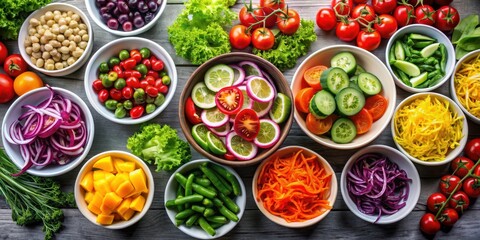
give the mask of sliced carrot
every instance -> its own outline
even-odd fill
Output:
[[[297,110],[303,113],[309,113],[309,104],[311,99],[316,92],[316,90],[310,87],[308,87],[300,90],[295,97],[294,103]]]
[[[319,135],[321,135],[328,132],[331,128],[333,124],[334,115],[333,114],[324,119],[320,119],[316,117],[311,113],[310,112],[307,116],[306,121],[306,126],[308,130],[314,134]]]
[[[373,123],[373,119],[371,114],[370,113],[366,108],[362,108],[359,113],[350,117],[350,118],[353,122],[357,130],[357,134],[362,134],[368,132],[371,128]]]
[[[307,156],[300,150],[288,156],[284,156],[266,162],[262,168],[257,181],[257,189],[258,187],[257,199],[261,200],[266,210],[275,215],[283,218],[288,222],[299,222],[309,220],[318,216],[332,208],[331,204],[328,200],[332,174],[328,174],[315,156]]]
[[[381,118],[386,111],[388,106],[388,100],[383,96],[379,94],[377,94],[367,98],[366,101],[364,108],[366,108],[372,116],[373,120],[374,121],[375,121]]]
[[[318,65],[308,69],[305,71],[303,76],[305,81],[308,85],[316,90],[321,90],[322,88],[320,82],[320,77],[323,71],[327,70],[329,68],[323,65]]]

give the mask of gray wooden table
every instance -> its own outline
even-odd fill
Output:
[[[256,166],[236,169],[242,177],[247,189],[247,202],[245,214],[237,226],[224,238],[233,239],[270,239],[275,238],[298,239],[315,238],[326,239],[349,238],[371,239],[390,238],[418,239],[424,237],[419,230],[418,223],[426,208],[425,203],[428,196],[437,190],[440,175],[446,172],[444,167],[432,169],[418,168],[422,176],[421,196],[413,212],[400,222],[391,225],[381,226],[368,223],[360,219],[350,212],[343,200],[339,190],[333,211],[319,223],[306,229],[290,229],[275,224],[262,215],[255,205],[251,192],[252,179]],[[64,229],[56,236],[60,239],[182,239],[189,238],[171,223],[166,214],[163,203],[165,186],[170,174],[163,172],[157,172],[151,167],[155,180],[155,196],[150,209],[141,221],[131,227],[121,230],[108,230],[90,223],[76,208],[65,209]],[[170,54],[176,63],[179,81],[175,97],[163,113],[153,120],[155,122],[168,124],[181,132],[177,119],[179,95],[190,75],[197,67],[176,55],[168,39],[166,30],[183,8],[182,0],[168,0],[168,4],[163,15],[152,29],[138,36],[153,40],[163,46]],[[130,126],[115,124],[103,118],[92,107],[92,113],[95,120],[95,136],[93,145],[87,157],[88,158],[106,150],[127,150],[125,146],[128,137],[138,130],[138,126]],[[340,151],[323,147],[312,140],[294,123],[283,146],[294,145],[301,145],[316,151],[329,161],[339,177],[345,163],[356,150]],[[4,199],[0,196],[0,239],[43,239],[40,225],[29,227],[18,227],[11,219],[11,212]],[[440,231],[435,237],[442,238],[477,239],[480,234],[480,223],[477,218],[480,214],[480,204],[474,202],[470,209],[460,218],[455,227],[448,231]],[[41,75],[45,83],[70,90],[75,92],[89,105],[83,86],[85,66],[73,74],[63,77],[50,77]],[[291,8],[297,9],[303,18],[314,20],[318,9],[329,4],[331,0],[287,0]],[[310,53],[326,46],[343,43],[335,37],[335,33],[322,31],[315,27],[318,39],[311,47]],[[457,8],[463,17],[471,13],[480,13],[480,0],[457,0],[451,5]],[[91,21],[95,33],[94,44],[94,51],[118,37],[105,32]],[[72,191],[75,178],[81,166],[57,179],[67,191]],[[372,144],[394,145],[389,126]],[[480,126],[469,121],[469,138],[480,137]],[[17,41],[10,41],[5,43],[11,53],[18,53]],[[384,62],[385,40],[374,53]],[[397,87],[397,104],[410,94]],[[61,1],[70,2],[86,12],[84,0]],[[0,123],[7,110],[10,104],[0,104]],[[444,84],[437,92],[448,95],[450,90],[448,84]],[[291,82],[295,68],[284,72],[287,80]],[[193,151],[193,159],[204,158],[198,153]],[[234,8],[237,12],[242,5],[238,2]],[[297,61],[298,66],[306,55]]]

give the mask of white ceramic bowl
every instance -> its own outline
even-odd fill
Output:
[[[455,75],[459,70],[463,64],[472,60],[476,58],[480,53],[480,49],[476,50],[469,53],[463,57],[456,63],[455,68],[450,81],[450,94],[452,98],[458,105],[462,110],[474,123],[479,124],[480,124],[480,116],[476,116],[474,115],[470,112],[460,103],[459,98],[456,93],[455,79]]]
[[[303,75],[306,70],[317,65],[324,65],[330,68],[330,59],[337,53],[344,51],[350,51],[355,57],[358,65],[362,66],[366,71],[376,75],[382,84],[382,92],[380,92],[388,101],[388,106],[386,111],[382,117],[373,123],[372,128],[366,133],[357,136],[352,142],[344,144],[335,143],[330,137],[323,135],[316,135],[310,132],[306,126],[306,115],[300,112],[295,107],[294,116],[296,121],[302,130],[313,140],[327,147],[338,149],[354,149],[366,145],[377,138],[384,130],[389,123],[394,111],[396,99],[396,90],[394,82],[389,72],[383,63],[376,56],[369,52],[360,48],[348,45],[333,45],[335,46],[326,47],[313,53],[302,62],[294,74],[291,84],[292,93],[294,97],[306,85],[303,82]]]
[[[340,185],[342,197],[350,210],[358,217],[368,222],[374,223],[378,216],[365,214],[359,211],[356,205],[350,197],[347,188],[347,174],[357,159],[361,156],[368,153],[382,154],[387,157],[392,162],[396,163],[400,169],[403,169],[411,180],[409,183],[409,194],[404,207],[397,212],[391,215],[382,215],[376,224],[390,224],[401,220],[409,214],[414,208],[420,196],[421,188],[420,177],[413,163],[399,151],[391,147],[382,145],[371,145],[360,150],[350,157],[342,171]]]
[[[27,63],[30,67],[44,74],[57,77],[60,76],[64,76],[72,73],[76,71],[84,65],[87,61],[91,53],[93,48],[93,44],[94,34],[90,22],[88,18],[83,11],[72,5],[64,3],[51,3],[35,11],[26,18],[21,27],[19,32],[18,41],[18,48],[22,57]],[[28,33],[29,23],[30,19],[34,17],[38,19],[48,11],[54,11],[59,10],[63,12],[68,11],[72,11],[80,16],[84,24],[86,24],[88,30],[87,31],[89,35],[89,40],[83,54],[77,59],[75,63],[63,69],[57,70],[47,70],[44,68],[40,68],[33,64],[29,56],[26,52],[24,44],[25,39],[28,37]]]
[[[396,107],[395,112],[392,118],[391,126],[391,130],[394,141],[397,148],[410,159],[414,162],[421,165],[432,166],[437,166],[447,164],[461,154],[466,144],[468,136],[468,124],[464,114],[457,104],[452,100],[444,95],[432,92],[426,92],[422,93],[417,93],[410,96],[405,99]],[[403,108],[405,105],[409,104],[416,99],[422,99],[428,96],[436,98],[444,101],[448,101],[450,106],[450,110],[456,114],[463,119],[462,139],[460,141],[458,146],[452,150],[449,151],[444,160],[438,161],[424,161],[414,157],[408,152],[399,144],[395,140],[396,133],[395,128],[395,116],[399,109]]]
[[[444,33],[437,29],[433,27],[427,25],[419,24],[413,24],[404,27],[395,32],[392,36],[388,41],[385,52],[386,65],[391,74],[395,80],[395,84],[404,90],[412,93],[423,92],[427,92],[436,89],[445,83],[450,77],[452,75],[455,63],[455,51],[452,44],[450,40]],[[425,35],[437,39],[438,43],[443,43],[445,46],[447,51],[446,72],[443,78],[439,79],[435,85],[427,88],[416,88],[408,86],[400,79],[393,73],[392,68],[389,63],[389,53],[392,46],[398,38],[410,33],[417,33]]]
[[[177,73],[175,65],[172,59],[166,50],[156,43],[148,39],[137,37],[128,37],[115,40],[105,45],[97,51],[95,53],[90,60],[87,65],[84,78],[84,85],[87,96],[90,103],[98,113],[110,121],[121,124],[138,124],[152,119],[161,113],[168,105],[174,96],[177,85]],[[160,106],[155,109],[155,111],[149,114],[144,113],[142,117],[133,120],[131,117],[120,118],[116,118],[113,111],[108,110],[98,99],[97,93],[93,90],[92,85],[94,80],[98,79],[98,67],[100,63],[108,61],[108,59],[114,56],[118,56],[119,52],[124,49],[130,50],[134,48],[139,49],[145,47],[150,49],[151,53],[164,62],[164,68],[171,79],[168,92],[165,98],[165,102]]]
[[[244,184],[240,176],[231,168],[227,166],[219,164],[207,159],[200,159],[191,161],[185,164],[176,170],[171,176],[168,181],[166,185],[164,197],[165,204],[169,200],[176,198],[176,193],[178,184],[174,177],[175,173],[180,173],[184,174],[195,168],[199,167],[201,164],[206,163],[216,164],[222,166],[235,176],[238,181],[240,185],[241,190],[241,194],[235,198],[235,203],[239,206],[240,210],[237,215],[240,221],[236,222],[230,221],[226,224],[216,229],[216,234],[213,236],[211,236],[198,226],[187,227],[183,224],[178,227],[181,231],[190,236],[199,239],[212,239],[219,238],[223,236],[229,232],[240,222],[245,210],[246,200],[246,192]],[[175,216],[177,213],[176,211],[166,208],[167,215],[175,226]]]
[[[288,222],[284,219],[278,216],[273,215],[265,209],[261,200],[257,198],[258,187],[256,183],[259,176],[261,170],[266,163],[273,160],[290,155],[295,152],[302,151],[304,155],[308,157],[315,156],[322,166],[327,174],[332,174],[330,185],[329,195],[327,200],[329,201],[331,206],[333,206],[335,202],[337,195],[338,187],[337,183],[337,179],[334,171],[330,165],[322,156],[311,150],[300,146],[289,146],[280,149],[263,161],[257,168],[254,175],[252,183],[252,190],[253,198],[257,206],[262,213],[269,219],[273,222],[282,226],[293,228],[300,228],[307,227],[313,225],[317,223],[326,217],[331,210],[327,210],[322,214],[312,219],[306,221],[300,222]]]
[[[163,0],[156,13],[155,17],[150,22],[146,24],[142,27],[128,32],[124,31],[119,26],[119,30],[114,30],[109,28],[103,20],[101,16],[98,8],[95,4],[95,0],[85,0],[86,9],[88,13],[93,20],[99,27],[108,32],[120,36],[132,36],[140,34],[145,32],[152,28],[158,20],[162,14],[167,4],[167,0]]]
[[[92,145],[94,136],[94,121],[91,112],[83,100],[74,93],[64,89],[55,87],[51,87],[54,91],[69,99],[78,105],[83,113],[83,117],[85,122],[88,134],[83,153],[75,158],[71,159],[70,162],[64,165],[49,165],[43,168],[32,167],[26,171],[30,174],[43,177],[52,177],[64,174],[73,169],[81,163],[87,155]],[[50,90],[46,87],[42,87],[28,92],[17,99],[16,99],[8,109],[2,123],[2,132],[6,133],[14,121],[16,121],[20,115],[24,112],[22,106],[29,104],[35,106],[41,102],[49,98],[50,94]],[[21,168],[24,166],[24,161],[18,145],[12,144],[6,140],[5,135],[2,134],[3,145],[7,154],[11,159],[15,165]]]
[[[76,204],[81,213],[91,222],[96,225],[109,229],[122,229],[131,226],[140,220],[146,213],[149,209],[153,200],[154,194],[154,178],[147,164],[141,159],[128,152],[114,150],[100,153],[91,158],[83,165],[76,178],[74,188],[74,192]],[[95,162],[100,159],[109,155],[115,157],[128,161],[132,161],[136,163],[136,167],[142,169],[146,175],[148,191],[144,206],[141,212],[136,212],[128,221],[114,221],[114,223],[110,225],[102,225],[96,222],[97,215],[88,210],[86,201],[85,200],[85,190],[79,184],[88,171],[91,171]]]

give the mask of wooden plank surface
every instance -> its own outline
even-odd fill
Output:
[[[276,225],[263,216],[255,205],[251,192],[252,179],[256,166],[236,169],[242,177],[247,188],[247,204],[245,214],[236,228],[225,237],[229,239],[245,239],[278,238],[295,239],[318,238],[328,239],[339,238],[387,238],[418,239],[424,237],[418,229],[418,222],[425,209],[426,198],[437,189],[438,176],[445,172],[444,167],[432,169],[418,166],[422,179],[422,194],[413,212],[403,220],[395,224],[384,226],[370,224],[353,215],[346,206],[339,191],[333,210],[324,220],[310,228],[304,229],[290,229]],[[165,172],[157,172],[151,167],[155,180],[155,196],[151,208],[140,222],[124,230],[109,230],[93,225],[76,209],[65,209],[65,228],[57,235],[58,239],[183,239],[188,237],[176,228],[169,220],[164,210],[163,203],[164,189],[170,174]],[[197,66],[175,55],[172,45],[168,41],[167,28],[183,8],[182,0],[169,0],[165,11],[156,25],[149,31],[138,36],[151,39],[164,47],[170,54],[177,65],[178,79],[176,94],[171,103],[161,115],[154,119],[155,122],[165,123],[181,131],[177,120],[178,100],[186,81]],[[129,126],[112,123],[102,117],[92,109],[95,122],[95,140],[87,158],[107,150],[126,150],[126,139],[137,130],[139,126]],[[296,145],[304,146],[318,152],[332,164],[338,179],[345,163],[356,150],[340,151],[323,147],[306,136],[295,122],[283,146]],[[10,211],[4,199],[0,197],[0,239],[42,239],[41,227],[19,227],[11,220]],[[476,239],[480,233],[480,224],[477,219],[480,213],[480,204],[476,203],[465,213],[453,229],[439,232],[435,237],[446,238]],[[42,75],[45,82],[51,85],[68,89],[75,92],[90,106],[85,94],[83,84],[84,68],[68,76],[55,78]],[[287,0],[291,7],[297,9],[303,18],[314,20],[319,7],[328,5],[330,0]],[[313,44],[309,53],[333,44],[352,44],[339,41],[332,32],[324,32],[316,28],[318,40]],[[464,18],[467,14],[480,12],[480,2],[476,0],[456,0],[453,4]],[[91,21],[94,29],[94,51],[117,37],[105,32]],[[67,191],[72,191],[75,178],[81,165],[69,173],[56,178]],[[370,144],[381,144],[394,146],[390,130],[388,126],[383,133]],[[469,121],[470,138],[480,137],[480,126]],[[385,40],[373,53],[384,62]],[[397,103],[411,94],[397,88]],[[17,41],[10,41],[6,43],[10,52],[18,52]],[[60,1],[72,3],[86,12],[84,1],[80,0]],[[449,87],[446,83],[436,91],[449,96]],[[9,104],[0,104],[0,123],[9,105]],[[291,81],[295,68],[284,72],[287,80]],[[205,158],[193,150],[193,159]],[[234,9],[238,11],[243,0],[239,0]],[[298,59],[297,66],[307,57]]]

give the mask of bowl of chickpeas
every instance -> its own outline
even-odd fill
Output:
[[[64,76],[73,73],[85,64],[93,48],[93,31],[90,23],[86,15],[78,8],[69,4],[61,3],[52,3],[32,13],[24,22],[21,27],[18,38],[18,45],[21,55],[30,67],[44,74],[52,76]]]

